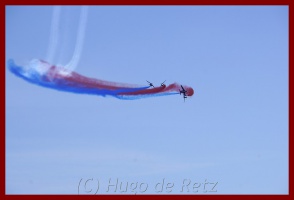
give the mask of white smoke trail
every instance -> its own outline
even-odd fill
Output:
[[[75,49],[73,54],[72,58],[69,63],[65,65],[65,69],[66,68],[71,71],[75,69],[79,61],[82,49],[85,33],[87,18],[88,10],[88,6],[82,6],[79,23],[78,32],[77,36]]]
[[[58,42],[59,37],[58,39],[59,26],[60,20],[61,6],[56,6],[53,8],[53,12],[51,24],[50,36],[48,49],[47,52],[46,61],[52,63],[54,58],[54,55],[56,51],[56,49]]]

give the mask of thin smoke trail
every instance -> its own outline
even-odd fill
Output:
[[[51,24],[50,36],[48,49],[46,59],[49,62],[53,62],[54,56],[58,42],[59,39],[58,34],[60,20],[61,6],[55,6],[53,9],[52,19]]]
[[[10,71],[17,76],[29,82],[43,87],[69,92],[84,94],[98,95],[103,97],[108,96],[112,96],[119,99],[132,100],[149,97],[155,97],[179,94],[183,93],[183,97],[187,99],[187,96],[193,96],[194,92],[193,88],[188,86],[183,86],[176,83],[173,83],[169,85],[161,84],[161,86],[156,87],[152,85],[148,86],[143,86],[106,81],[94,78],[84,76],[73,71],[76,67],[80,58],[85,32],[87,17],[87,7],[82,7],[79,23],[77,38],[74,52],[71,61],[65,66],[56,66],[42,60],[37,59],[33,59],[29,64],[24,66],[16,65],[12,59],[9,59],[7,63]],[[47,61],[52,60],[58,43],[58,31],[60,18],[61,6],[54,8],[51,26],[50,42],[48,48]]]
[[[88,6],[82,6],[79,24],[77,37],[76,44],[72,59],[71,59],[69,63],[64,66],[67,69],[71,71],[75,69],[76,68],[79,61],[82,50],[83,43],[85,34],[86,24],[87,22]]]

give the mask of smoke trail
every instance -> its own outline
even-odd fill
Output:
[[[73,71],[76,67],[79,61],[82,49],[85,34],[86,24],[87,20],[88,6],[82,6],[79,24],[77,37],[76,44],[73,56],[69,63],[64,66],[67,69],[71,71]]]
[[[52,19],[51,24],[50,36],[48,49],[46,59],[49,62],[53,62],[54,56],[55,51],[56,53],[56,49],[58,42],[58,32],[60,20],[61,6],[55,6],[53,9]]]
[[[173,83],[167,86],[166,85],[155,87],[150,89],[150,86],[142,86],[112,82],[87,77],[65,68],[51,65],[45,61],[34,59],[28,66],[24,67],[16,65],[11,58],[8,62],[8,66],[10,71],[17,76],[27,81],[41,86],[58,90],[62,91],[78,93],[83,94],[89,94],[103,96],[111,96],[115,97],[119,99],[132,100],[149,97],[172,95],[179,94],[180,85],[176,83]],[[187,91],[186,96],[192,96],[194,92],[193,88],[186,86],[184,86]]]
[[[176,83],[173,83],[167,86],[163,83],[160,87],[142,86],[129,84],[125,84],[101,80],[84,76],[73,71],[76,67],[79,61],[82,49],[85,32],[87,17],[87,7],[83,5],[81,11],[75,48],[73,55],[68,64],[63,67],[61,66],[55,66],[41,60],[35,59],[25,66],[17,66],[12,59],[8,60],[8,67],[11,72],[17,76],[29,82],[37,85],[62,91],[103,96],[112,96],[119,99],[132,100],[143,98],[179,94],[183,93],[183,97],[192,96],[194,93],[194,89],[188,86],[183,86]],[[59,6],[54,8],[51,26],[50,40],[47,57],[47,61],[52,60],[58,44],[58,36],[60,20],[61,7]]]

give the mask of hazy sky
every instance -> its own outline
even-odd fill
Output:
[[[175,95],[137,100],[119,100],[114,98],[61,92],[31,84],[15,76],[6,69],[6,194],[45,194],[109,193],[121,194],[127,188],[127,193],[229,194],[288,194],[288,6],[282,6],[138,6],[90,6],[88,16],[83,49],[80,61],[76,71],[86,76],[112,81],[147,85],[146,79],[158,85],[165,79],[167,84],[175,82],[193,87],[196,94],[184,102],[180,95]],[[18,65],[25,65],[32,59],[46,59],[49,42],[53,8],[41,6],[6,6],[6,60],[13,58]],[[62,18],[60,22],[60,41],[53,64],[65,64],[69,61],[75,47],[80,7],[63,7],[61,10]],[[118,185],[115,191],[116,180]]]

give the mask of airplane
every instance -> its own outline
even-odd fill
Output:
[[[186,95],[187,92],[181,84],[181,86],[182,90],[178,90],[180,91],[180,95],[183,94],[184,102],[187,97],[187,93]]]
[[[161,83],[162,88],[163,87],[167,85],[164,84],[166,80],[165,81]]]
[[[146,80],[149,84],[151,88],[152,86],[154,89],[154,85],[150,82]]]
[[[181,84],[181,86],[182,90],[179,89],[180,93],[181,96],[182,92],[184,96],[186,96],[186,92],[187,92]]]

